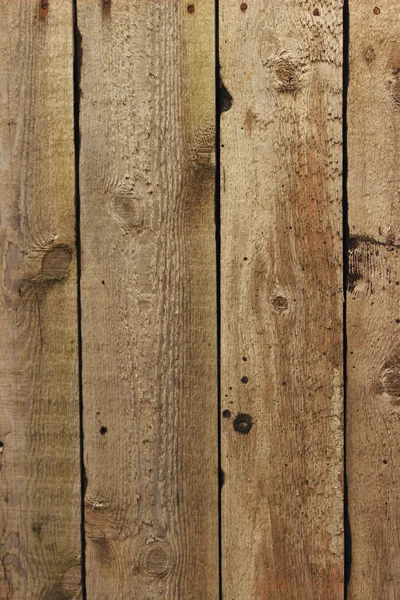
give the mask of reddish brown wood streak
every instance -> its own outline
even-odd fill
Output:
[[[43,18],[47,16],[49,7],[49,0],[39,0],[40,4],[40,16]]]

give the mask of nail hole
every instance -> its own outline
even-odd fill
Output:
[[[193,4],[190,4],[189,6],[188,4],[187,11],[192,14],[193,12],[194,14],[195,8]]]
[[[241,379],[241,381],[243,384],[247,384],[248,382],[248,378],[247,376],[243,376]]]
[[[247,10],[248,6],[246,3],[242,3],[240,6],[241,11],[244,12]]]
[[[319,10],[318,8],[317,8],[313,10],[313,14],[314,16],[318,16],[320,15]]]
[[[376,7],[373,10],[373,11],[375,15],[379,15],[381,11],[380,12],[380,8]]]
[[[224,418],[229,419],[231,416],[231,411],[229,409],[225,409],[222,414]]]
[[[244,414],[240,413],[242,414],[238,414],[234,420],[233,425],[235,431],[242,434],[248,434],[250,431],[253,425],[252,419],[250,415],[248,414]]]
[[[105,435],[106,434],[108,430],[107,427],[103,426],[100,429],[100,433],[101,435]]]

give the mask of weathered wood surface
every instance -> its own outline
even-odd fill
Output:
[[[349,278],[347,310],[348,368],[347,429],[347,467],[351,540],[351,565],[348,599],[371,598],[394,600],[400,595],[400,545],[398,531],[400,466],[398,457],[400,448],[400,312],[399,307],[400,283],[400,208],[399,204],[400,168],[398,149],[400,130],[400,24],[398,19],[399,3],[386,0],[377,4],[355,0],[350,3],[350,79],[348,103],[348,188],[350,238],[349,247]]]
[[[330,0],[319,7],[307,1],[273,2],[269,0],[245,4],[228,0],[220,3],[220,56],[222,81],[226,87],[224,107],[232,107],[221,115],[221,206],[222,430],[222,467],[226,475],[222,493],[222,523],[223,533],[222,580],[225,599],[309,600],[318,598],[343,599],[343,540],[342,247],[341,173],[342,165],[342,5],[338,0]]]
[[[91,2],[78,0],[78,24],[82,36],[80,181],[81,185],[83,386],[85,461],[88,482],[85,503],[87,598],[104,599],[188,598],[210,600],[218,598],[218,533],[216,323],[214,196],[215,85],[214,68],[214,1],[199,0],[193,5],[170,0]]]
[[[75,232],[73,106],[73,46],[72,1],[52,0],[49,10],[41,10],[39,2],[2,2],[0,6],[0,228],[1,254],[0,309],[0,598],[10,600],[57,598],[78,598],[80,594],[80,519],[79,410],[77,355],[77,297]]]

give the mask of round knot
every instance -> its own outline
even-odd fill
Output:
[[[172,550],[169,544],[166,542],[155,541],[145,546],[142,551],[141,560],[140,559],[142,569],[148,576],[159,579],[165,577],[169,572],[172,566]]]

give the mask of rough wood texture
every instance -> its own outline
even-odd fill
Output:
[[[216,318],[214,200],[215,79],[214,74],[214,1],[198,0],[192,5],[174,1],[113,0],[107,3],[78,0],[78,23],[82,37],[81,110],[81,190],[83,373],[85,455],[88,483],[86,498],[87,583],[88,597],[98,600],[113,598],[134,599],[177,598],[210,600],[218,598],[218,536]]]
[[[400,544],[398,535],[400,452],[400,312],[399,308],[400,280],[399,248],[400,244],[400,212],[399,208],[400,168],[398,149],[400,130],[400,24],[398,18],[400,3],[387,0],[378,3],[355,0],[350,3],[350,77],[348,115],[348,183],[350,246],[349,250],[348,325],[347,465],[352,553],[351,574],[348,591],[348,599],[371,598],[394,600],[400,595]]]
[[[329,0],[319,7],[306,0],[275,2],[268,0],[245,4],[229,0],[220,3],[220,55],[222,80],[232,98],[231,108],[221,116],[222,362],[222,464],[226,479],[222,491],[223,543],[223,588],[225,599],[312,600],[319,598],[343,599],[342,370],[342,219],[341,215],[342,7],[338,0]]]
[[[72,2],[65,0],[52,0],[48,10],[42,12],[38,1],[2,2],[0,8],[0,222],[1,264],[0,295],[0,598],[6,600],[80,598],[80,488],[79,465],[79,413],[77,355],[77,315],[74,186]]]

